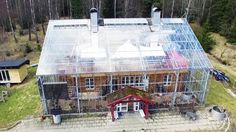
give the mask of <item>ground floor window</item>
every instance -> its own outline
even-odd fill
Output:
[[[116,111],[121,112],[127,112],[128,110],[128,103],[120,103],[116,105]]]
[[[171,85],[172,79],[172,75],[170,74],[166,75],[165,74],[163,81],[164,86],[168,86]]]
[[[10,81],[9,71],[7,70],[0,70],[0,81]]]
[[[94,78],[87,78],[86,77],[85,82],[86,89],[94,89],[95,84],[94,83]]]
[[[163,85],[157,84],[156,87],[156,92],[159,93],[166,93],[167,92],[166,89]]]

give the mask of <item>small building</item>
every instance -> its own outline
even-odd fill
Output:
[[[186,104],[200,105],[204,103],[205,97],[207,91],[209,75],[212,66],[196,36],[185,18],[161,18],[161,14],[159,9],[153,7],[151,18],[99,18],[96,9],[90,9],[90,19],[56,20],[50,20],[48,26],[46,35],[36,75],[38,80],[40,95],[44,110],[44,114],[52,114],[52,110],[59,108],[63,114],[99,112],[111,112],[114,122],[116,113],[129,112],[140,112],[143,117],[147,118],[150,110],[157,111],[162,108],[171,108]]]
[[[30,62],[29,60],[25,59],[19,59],[17,60],[10,60],[0,61],[0,84],[15,83],[20,83],[25,79],[28,74],[27,70],[27,66]]]

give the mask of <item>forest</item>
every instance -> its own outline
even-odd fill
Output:
[[[236,44],[236,0],[0,0],[0,43],[3,43],[9,36],[5,33],[10,32],[13,36],[16,44],[19,41],[15,31],[19,29],[19,35],[23,35],[28,34],[28,40],[32,42],[32,34],[35,35],[35,41],[39,44],[38,31],[41,30],[45,34],[48,20],[59,19],[88,18],[89,18],[89,9],[93,7],[97,8],[99,12],[99,16],[103,18],[112,18],[145,17],[150,17],[150,10],[152,6],[160,7],[162,11],[162,17],[183,17],[187,18],[189,22],[196,22],[204,27],[204,32],[198,36],[201,43],[206,51],[210,51],[212,41],[209,37],[208,32],[215,32],[220,34],[226,37],[230,43]]]

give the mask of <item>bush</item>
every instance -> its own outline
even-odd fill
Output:
[[[41,52],[42,49],[40,45],[38,43],[37,47],[37,51]]]
[[[19,35],[22,36],[24,35],[24,33],[23,29],[20,29],[19,31]]]
[[[28,53],[32,52],[32,48],[28,45],[30,44],[26,44],[25,48],[25,52],[23,53]]]
[[[7,57],[11,56],[11,55],[10,51],[6,51],[6,56],[9,56]]]

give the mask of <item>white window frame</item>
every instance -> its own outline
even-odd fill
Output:
[[[93,90],[95,87],[95,83],[94,78],[85,78],[85,86],[87,90]],[[87,82],[88,82],[88,83],[87,84]]]
[[[0,70],[0,75],[2,79],[0,81],[5,82],[7,82],[11,80],[10,78],[9,71],[7,70]],[[3,77],[5,74],[5,78]],[[7,74],[8,71],[8,76]],[[4,75],[3,76],[3,74],[4,74]]]
[[[163,85],[166,86],[170,86],[172,82],[172,75],[170,74],[168,74],[164,76],[163,81]]]
[[[116,111],[121,112],[128,112],[128,103],[120,103],[116,105]]]
[[[142,80],[143,80],[142,76],[124,76],[120,79],[122,79],[122,85],[126,85],[137,86],[143,86],[143,84]]]

